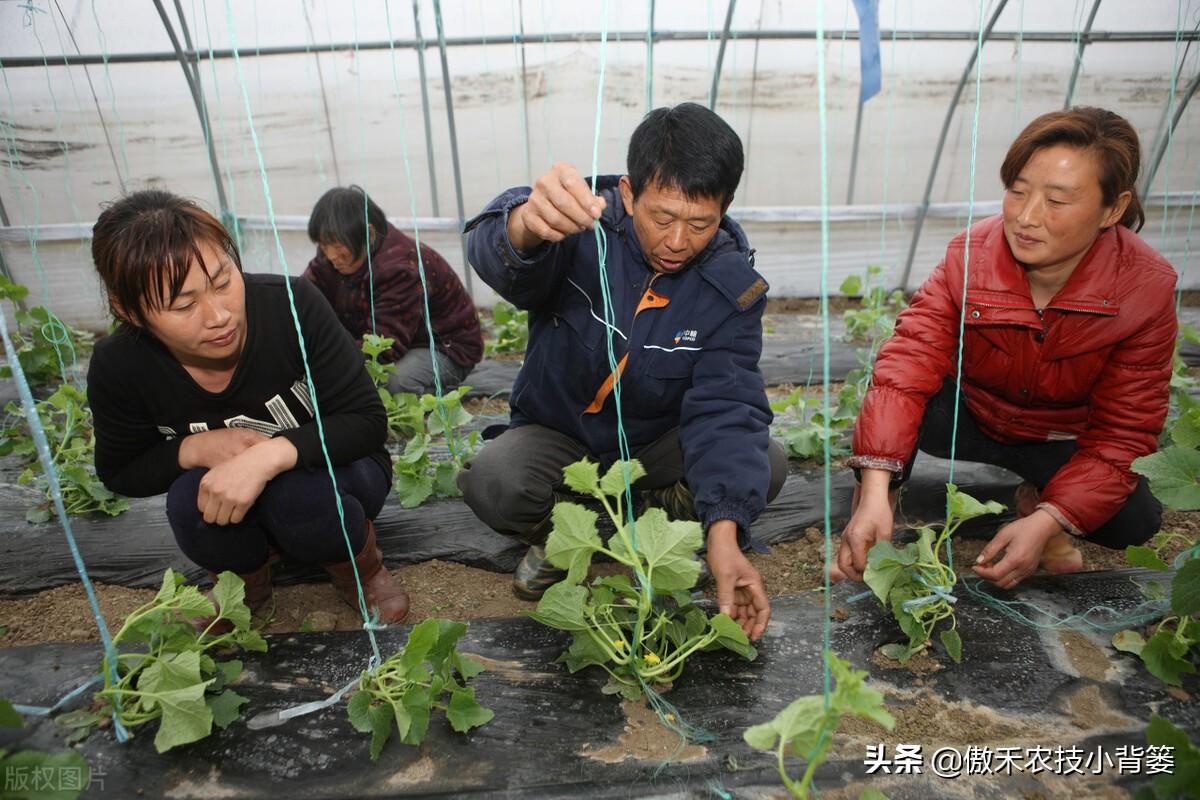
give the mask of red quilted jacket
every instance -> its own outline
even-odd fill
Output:
[[[1175,272],[1166,260],[1129,229],[1117,225],[1102,233],[1039,318],[1022,267],[1014,260],[998,215],[971,227],[961,383],[965,405],[985,433],[1006,444],[1076,438],[1079,448],[1042,491],[1042,504],[1075,535],[1086,535],[1112,518],[1136,486],[1138,477],[1129,468],[1135,458],[1155,452],[1167,411],[1177,325],[1174,304]],[[895,333],[881,348],[856,427],[851,466],[900,470],[914,451],[927,402],[955,372],[963,292],[966,231],[952,240],[942,261],[898,318]]]

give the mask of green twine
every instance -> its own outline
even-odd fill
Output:
[[[542,0],[540,6],[541,20],[543,31],[543,40],[542,45],[543,57],[542,72],[545,78],[545,97],[542,110],[543,130],[548,164],[554,164],[554,159],[551,146],[550,103],[552,91],[551,79],[552,73],[550,65],[549,48],[549,34],[546,16],[546,10],[547,0]]]
[[[116,651],[81,554],[78,549],[67,512],[62,497],[61,487],[50,450],[48,441],[27,380],[16,350],[9,335],[7,318],[0,303],[0,336],[25,413],[26,419],[43,471],[48,481],[53,505],[64,531],[71,554],[82,583],[100,635],[109,673],[114,683],[118,680],[116,669],[118,660]],[[119,714],[121,702],[119,697],[114,700],[112,719],[118,742],[126,742],[130,736],[120,721]]]
[[[822,363],[823,385],[822,389],[825,430],[822,437],[823,455],[824,543],[823,590],[822,651],[831,651],[831,565],[833,560],[831,517],[831,431],[828,424],[831,418],[830,375],[830,337],[828,295],[829,263],[829,166],[826,76],[824,53],[824,3],[818,3],[816,13],[818,108],[820,165],[821,234],[821,269],[820,286],[823,352]],[[828,712],[831,696],[831,671],[827,660],[822,658],[823,710]],[[810,761],[823,745],[828,734],[823,723],[812,752],[807,755]]]
[[[1016,44],[1016,61],[1015,102],[1014,116],[1009,135],[1014,138],[1021,118],[1021,97],[1023,34],[1023,23],[1025,0],[1019,0],[1018,25],[1018,30]]]
[[[123,192],[126,191],[127,182],[131,174],[127,157],[125,133],[123,123],[117,109],[115,91],[109,66],[109,57],[106,45],[106,37],[102,28],[95,4],[95,0],[91,0],[91,11],[97,30],[106,82],[109,93],[110,105],[113,116],[116,121],[118,129],[119,148],[121,155],[121,162],[124,168],[123,172],[118,169],[118,178]]]
[[[1160,240],[1165,248],[1167,234],[1169,211],[1169,186],[1170,168],[1173,139],[1173,112],[1177,87],[1177,81],[1180,70],[1173,67],[1180,62],[1179,51],[1182,29],[1182,0],[1177,0],[1177,19],[1174,44],[1173,66],[1166,115],[1166,148],[1162,171],[1163,201],[1162,220],[1160,232]],[[1151,186],[1147,185],[1147,195]]]
[[[212,107],[215,111],[217,118],[217,128],[222,154],[222,163],[224,164],[225,180],[228,191],[227,198],[229,206],[228,218],[222,219],[223,224],[232,235],[240,253],[243,249],[242,232],[237,213],[237,192],[231,169],[231,162],[225,125],[225,116],[221,106],[220,84],[216,70],[216,62],[212,40],[212,32],[207,9],[207,0],[202,0],[202,9],[204,16],[209,61],[214,93],[214,103]]]
[[[400,118],[399,129],[402,155],[409,198],[419,277],[422,288],[425,324],[430,346],[429,351],[435,386],[436,408],[446,434],[447,445],[452,458],[459,458],[443,396],[444,391],[440,375],[440,367],[437,359],[436,340],[432,326],[428,284],[424,266],[417,213],[416,200],[406,134],[405,117],[396,64],[394,42],[388,6],[384,5],[387,28],[392,76]],[[464,264],[464,269],[470,269],[470,264]]]
[[[350,556],[349,560],[355,578],[360,610],[372,649],[371,669],[383,662],[374,632],[387,626],[378,623],[378,614],[372,615],[367,608],[360,577],[345,522],[344,509],[327,444],[315,386],[289,275],[286,258],[276,222],[264,158],[254,123],[248,88],[242,68],[233,18],[232,0],[225,0],[226,17],[235,67],[251,139],[259,170],[268,220],[271,228],[284,277],[284,285],[308,385],[308,391],[326,468],[329,475],[343,536]]]
[[[352,33],[354,40],[355,103],[359,121],[359,161],[361,174],[366,174],[365,119],[361,89],[361,75],[362,71],[360,63],[357,18],[357,1],[351,2],[352,18]],[[368,285],[368,296],[371,318],[371,329],[373,334],[377,333],[372,256],[372,245],[368,215],[368,195],[363,189],[363,217]],[[383,238],[387,231],[380,231],[376,234]]]

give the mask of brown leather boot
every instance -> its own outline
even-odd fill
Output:
[[[245,603],[253,616],[273,602],[273,586],[271,580],[271,566],[280,559],[277,554],[274,558],[269,557],[267,562],[257,570],[248,574],[239,574],[245,585]],[[216,616],[206,616],[194,619],[191,625],[201,632],[207,629],[210,635],[215,636],[223,635],[233,630],[234,626],[228,619],[222,619],[213,628],[209,628]],[[215,607],[219,606],[211,589],[205,594]],[[218,581],[218,574],[207,573],[214,584]]]
[[[409,596],[395,581],[383,563],[382,554],[377,545],[373,521],[366,520],[366,540],[363,547],[353,562],[326,563],[321,565],[330,575],[333,583],[343,600],[352,608],[359,611],[357,587],[353,568],[357,568],[367,606],[370,612],[378,611],[379,622],[385,624],[397,624],[406,618],[409,608]]]

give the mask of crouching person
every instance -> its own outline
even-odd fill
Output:
[[[384,568],[372,525],[389,491],[391,479],[384,408],[363,366],[363,356],[316,289],[304,279],[289,279],[305,347],[296,336],[285,277],[243,273],[236,245],[218,221],[194,203],[160,190],[136,192],[115,202],[101,214],[93,230],[93,257],[118,327],[114,333],[97,343],[88,373],[88,395],[94,416],[97,474],[109,489],[132,497],[166,493],[166,514],[182,553],[212,573],[230,570],[245,580],[247,605],[258,611],[272,601],[271,564],[280,554],[324,567],[345,600],[358,609],[355,566],[369,606],[388,624],[405,619],[409,598]],[[351,563],[326,463],[316,413],[333,466],[346,529],[355,557]],[[309,392],[306,357],[315,389],[316,404]]]
[[[530,546],[514,577],[514,592],[533,600],[566,574],[547,561],[544,546],[564,467],[587,456],[605,468],[618,458],[618,432],[623,427],[632,452],[648,473],[634,485],[643,503],[662,507],[672,518],[698,520],[706,530],[707,562],[716,583],[718,605],[757,640],[771,615],[762,578],[743,553],[751,523],[779,491],[786,475],[786,454],[767,434],[772,417],[759,367],[766,282],[752,267],[752,252],[741,228],[725,216],[743,170],[743,151],[736,133],[714,113],[692,103],[650,112],[630,138],[627,175],[597,177],[594,189],[571,165],[557,164],[533,186],[507,190],[469,224],[469,259],[481,278],[512,304],[529,311],[529,346],[511,395],[511,427],[482,450],[458,476],[467,503],[487,525]],[[611,341],[618,367],[611,371],[603,310],[606,293],[612,301]],[[603,262],[593,228],[597,219],[608,240]],[[618,417],[614,388],[618,376],[622,406]],[[607,273],[608,292],[600,285],[600,263]]]

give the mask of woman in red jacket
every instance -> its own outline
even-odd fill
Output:
[[[1134,185],[1139,171],[1139,142],[1133,127],[1122,117],[1103,109],[1081,107],[1046,114],[1033,121],[1010,147],[1000,172],[1005,190],[1002,214],[980,222],[951,241],[944,259],[898,318],[894,336],[881,348],[857,424],[851,463],[860,479],[856,507],[842,537],[836,565],[842,574],[860,580],[871,544],[892,537],[895,492],[908,476],[917,450],[949,457],[955,406],[955,379],[962,324],[962,356],[956,458],[1004,466],[1025,479],[1017,494],[1017,520],[1001,528],[981,554],[973,571],[1000,588],[1011,588],[1040,566],[1055,573],[1080,570],[1083,562],[1073,536],[1115,549],[1147,541],[1161,526],[1161,506],[1129,466],[1135,458],[1154,452],[1167,412],[1177,325],[1173,298],[1176,276],[1171,266],[1135,233],[1145,220]]]

